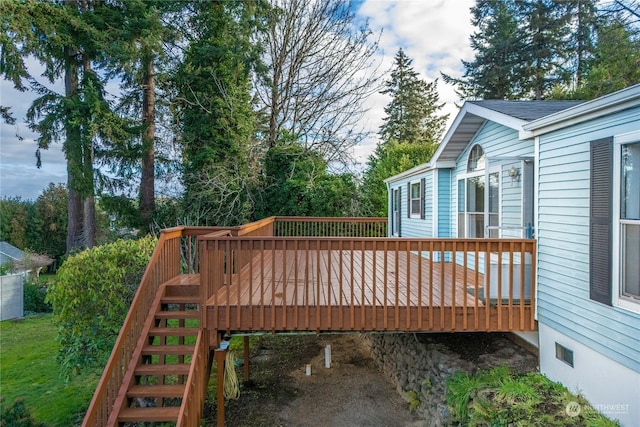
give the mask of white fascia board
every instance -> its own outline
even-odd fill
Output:
[[[515,130],[520,130],[527,121],[510,116],[500,112],[482,107],[476,104],[470,103],[469,106],[468,112],[485,119],[505,126]]]
[[[492,110],[486,108],[470,102],[465,102],[463,106],[458,113],[452,124],[444,136],[440,144],[431,161],[436,162],[446,147],[449,141],[456,132],[457,128],[464,119],[467,114],[472,114],[489,121],[492,121],[518,131],[522,130],[522,125],[528,122],[524,120],[520,119]]]
[[[640,83],[633,86],[561,111],[530,122],[523,125],[520,134],[520,139],[527,139],[548,133],[560,129],[630,108],[640,106]]]
[[[393,176],[388,178],[384,180],[385,183],[390,184],[402,179],[415,175],[425,172],[433,168],[432,162],[427,162],[429,163],[424,163]]]
[[[448,169],[455,168],[456,166],[456,162],[454,161],[439,161],[441,162],[436,162],[433,166],[434,169]]]

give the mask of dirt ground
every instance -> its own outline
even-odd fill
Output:
[[[317,426],[345,427],[368,426],[383,427],[421,426],[425,423],[409,411],[409,407],[389,380],[378,369],[358,334],[318,335],[267,336],[262,339],[262,347],[253,349],[251,359],[251,381],[242,385],[240,399],[227,401],[225,411],[226,425],[230,427]],[[216,426],[215,401],[209,401],[205,409],[205,426]],[[326,345],[331,345],[331,369],[324,368]],[[311,376],[306,375],[306,364],[311,364]]]

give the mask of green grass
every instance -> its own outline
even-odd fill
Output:
[[[445,397],[454,420],[466,426],[528,426],[532,425],[561,426],[616,427],[618,423],[610,420],[595,411],[583,397],[574,395],[559,383],[552,382],[544,376],[536,373],[520,374],[510,372],[509,367],[500,367],[485,371],[481,371],[473,375],[460,371],[447,380],[447,391]],[[568,413],[567,408],[569,404],[579,404],[580,411],[577,415]]]
[[[99,374],[95,373],[76,377],[67,383],[59,374],[59,368],[56,362],[58,344],[55,339],[56,332],[51,315],[28,317],[20,321],[8,321],[0,322],[0,392],[5,398],[4,404],[9,405],[18,397],[24,398],[25,403],[35,419],[51,426],[72,426],[80,423],[99,379]]]

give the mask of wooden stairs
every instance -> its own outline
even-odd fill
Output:
[[[196,339],[200,328],[199,286],[180,279],[185,276],[179,276],[159,288],[137,344],[117,397],[108,425],[121,425],[125,423],[164,422],[176,423],[178,419],[191,363],[195,358],[194,352]]]

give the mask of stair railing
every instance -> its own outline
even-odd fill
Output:
[[[105,426],[113,409],[113,405],[119,393],[122,393],[121,386],[132,355],[155,296],[161,284],[180,274],[181,267],[180,263],[181,239],[185,227],[176,227],[162,231],[153,253],[119,334],[82,424],[82,427]]]

